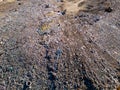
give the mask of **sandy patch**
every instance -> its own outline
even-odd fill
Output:
[[[63,5],[63,9],[66,9],[68,13],[75,13],[79,11],[80,10],[84,10],[86,5],[85,4],[84,2],[87,0],[66,0],[62,3],[65,3]],[[78,5],[81,4],[80,6]]]
[[[16,0],[7,0],[7,2],[14,2]]]
[[[75,14],[80,11],[95,12],[97,12],[106,8],[106,7],[110,7],[110,1],[102,0],[64,0],[61,5],[62,9],[62,10],[66,10],[68,14],[71,13],[71,14]]]
[[[14,2],[16,0],[0,0],[1,3],[5,2],[4,3],[10,2]]]

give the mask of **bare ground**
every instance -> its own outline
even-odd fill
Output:
[[[19,0],[15,1],[11,0],[14,2],[1,1],[0,6],[0,90],[115,90],[119,90],[120,80],[120,26],[120,17],[119,13],[120,7],[120,1],[118,0],[110,1],[112,0],[88,0],[90,1],[75,0],[73,3],[73,0],[67,0],[62,2],[61,0]]]

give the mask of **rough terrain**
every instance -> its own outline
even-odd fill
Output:
[[[120,90],[120,0],[58,0],[0,0],[0,90]]]

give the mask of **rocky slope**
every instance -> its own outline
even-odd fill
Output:
[[[0,2],[0,90],[119,90],[120,80],[120,26],[120,1],[118,0],[73,0],[25,0],[4,0]]]

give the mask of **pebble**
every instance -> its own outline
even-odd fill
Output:
[[[60,13],[63,15],[67,14],[66,13],[66,10],[65,10]]]
[[[49,4],[45,4],[45,8],[49,8]]]
[[[112,12],[112,9],[113,8],[109,7],[105,9],[105,12],[109,12],[108,13]]]
[[[3,45],[3,41],[2,42],[1,40],[0,45]]]

